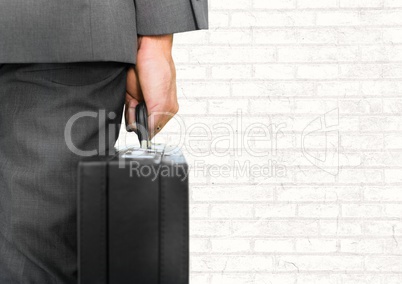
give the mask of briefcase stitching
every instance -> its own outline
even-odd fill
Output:
[[[187,196],[188,192],[186,192],[186,193],[182,195],[184,199],[182,203],[184,208],[183,212],[184,212],[182,220],[183,222],[182,226],[183,232],[182,231],[183,236],[182,241],[182,258],[181,271],[182,269],[181,278],[181,283],[185,282],[187,271],[186,273],[187,268],[187,264],[186,266],[188,254],[187,249],[188,245],[187,244],[188,233],[187,235],[188,230],[187,228],[188,224],[187,217],[189,213],[188,206],[188,200]]]
[[[78,247],[78,254],[79,260],[78,265],[79,265],[78,269],[79,279],[78,283],[81,284],[82,270],[81,268],[83,263],[85,259],[82,253],[81,248],[82,243],[84,243],[83,224],[83,216],[82,211],[83,206],[82,202],[83,198],[83,178],[82,180],[80,173],[79,175],[79,188],[80,186],[79,195],[78,205],[79,211],[78,217],[79,227],[79,236],[80,244]]]
[[[108,278],[109,275],[108,270],[109,270],[108,265],[108,241],[107,237],[108,233],[108,225],[107,227],[108,219],[108,181],[109,163],[107,163],[105,169],[105,177],[102,181],[101,196],[101,204],[105,206],[100,206],[101,210],[100,214],[101,220],[105,220],[105,222],[101,222],[100,230],[101,244],[101,256],[103,261],[101,261],[103,267],[100,267],[101,271],[106,273],[101,273],[102,277],[102,283],[109,283]],[[105,217],[107,218],[102,218]]]
[[[165,246],[165,242],[164,238],[165,234],[165,217],[164,219],[165,213],[165,197],[163,188],[164,188],[163,184],[163,180],[160,176],[159,178],[159,182],[160,198],[160,245],[159,249],[160,253],[159,266],[160,269],[159,274],[159,283],[163,283],[164,271],[165,271],[164,266],[165,261],[164,258],[164,254],[163,250]]]

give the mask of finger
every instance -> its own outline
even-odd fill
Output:
[[[139,102],[143,100],[143,96],[138,77],[137,73],[133,67],[130,67],[127,72],[126,87],[126,92],[125,113],[126,129],[129,133],[133,131],[136,132],[135,113],[135,109]]]
[[[150,116],[149,117],[148,122],[150,130],[150,137],[152,138],[162,130],[169,121],[174,115],[174,113],[164,112],[152,112]]]
[[[137,100],[130,98],[131,99],[126,99],[125,108],[125,114],[126,130],[129,132],[136,132],[135,113],[135,109],[139,102]],[[126,97],[129,96],[127,93]]]
[[[133,67],[130,67],[127,72],[126,86],[126,90],[127,94],[138,101],[142,101],[143,99],[143,95],[139,80],[138,75],[136,71]]]

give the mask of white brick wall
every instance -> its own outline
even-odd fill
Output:
[[[191,284],[284,283],[296,284],[332,283],[366,283],[381,284],[402,283],[402,0],[210,0],[210,30],[176,35],[174,54],[178,71],[180,114],[187,128],[202,123],[211,130],[211,137],[199,127],[187,133],[173,122],[162,132],[160,140],[179,141],[178,132],[184,136],[186,157],[193,168],[191,178]],[[246,135],[247,126],[263,122],[273,137],[260,137],[248,143],[260,154],[247,153],[246,144],[238,142]],[[241,166],[264,166],[271,162],[271,173],[235,175]],[[208,165],[215,169],[206,174],[202,171]],[[251,135],[264,135],[264,131],[256,129]],[[231,128],[235,134],[227,138]]]

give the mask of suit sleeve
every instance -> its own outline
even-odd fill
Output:
[[[156,35],[169,34],[195,30],[208,29],[208,0],[134,0],[136,11],[137,34],[142,35]]]

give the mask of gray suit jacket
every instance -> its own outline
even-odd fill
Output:
[[[207,0],[67,0],[37,0],[33,1],[19,0],[0,0],[0,63],[48,63],[94,61],[114,61],[132,63],[136,63],[137,35],[155,35],[175,33],[208,28],[208,5]]]

